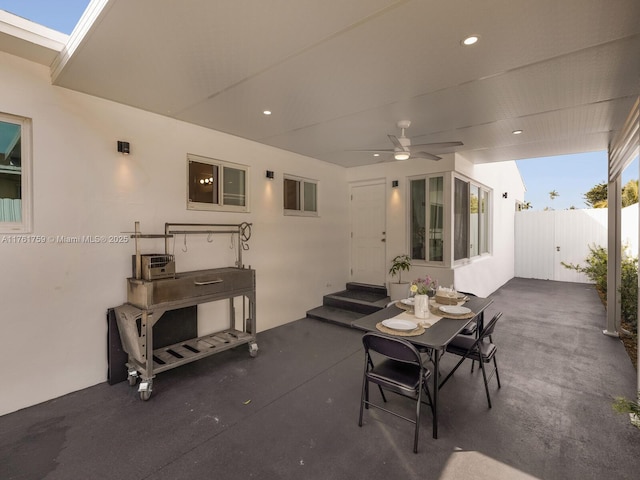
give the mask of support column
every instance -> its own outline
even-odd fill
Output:
[[[621,315],[621,296],[618,287],[621,283],[621,258],[622,254],[621,241],[621,174],[619,173],[613,178],[610,177],[608,184],[608,241],[607,250],[608,254],[607,271],[607,326],[603,333],[610,336],[619,337],[618,332]],[[611,170],[611,158],[609,158],[609,170]]]

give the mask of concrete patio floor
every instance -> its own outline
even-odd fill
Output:
[[[306,318],[258,334],[259,354],[251,359],[245,346],[157,375],[151,400],[144,403],[126,382],[111,386],[105,383],[0,417],[0,478],[5,479],[271,479],[581,479],[637,479],[640,468],[640,430],[630,424],[628,416],[612,412],[612,396],[635,396],[636,372],[620,341],[602,334],[606,313],[594,289],[588,285],[520,279],[513,279],[493,294],[487,317],[501,310],[504,315],[494,332],[502,389],[491,383],[493,409],[488,409],[481,376],[463,365],[441,391],[439,439],[431,438],[431,418],[427,408],[422,418],[419,454],[412,454],[412,425],[382,412],[368,410],[362,427],[357,426],[363,361],[360,331]],[[406,399],[390,395],[389,404],[410,413],[411,405]],[[444,373],[455,363],[447,354],[441,364]]]

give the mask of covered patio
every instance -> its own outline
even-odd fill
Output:
[[[205,478],[312,479],[362,478],[451,479],[629,479],[636,478],[640,463],[640,431],[631,425],[627,416],[616,414],[611,407],[613,396],[635,397],[636,372],[619,339],[601,334],[607,313],[591,285],[514,278],[494,293],[487,315],[504,312],[495,332],[502,389],[491,383],[493,408],[488,410],[481,376],[462,367],[441,391],[439,439],[430,438],[431,415],[423,415],[418,455],[412,453],[412,426],[393,417],[370,409],[361,428],[357,425],[363,358],[360,331],[306,318],[260,333],[260,353],[251,359],[244,348],[233,350],[158,375],[152,400],[141,403],[136,390],[123,382],[111,387],[105,383],[0,417],[0,477],[7,479],[201,479]],[[388,400],[400,408],[412,408],[403,399],[393,396]],[[455,361],[445,354],[442,365],[445,372]]]

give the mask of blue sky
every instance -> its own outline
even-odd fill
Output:
[[[607,151],[596,152],[549,157],[525,160],[518,160],[517,164],[526,186],[525,200],[531,203],[533,210],[543,210],[547,208],[558,210],[572,208],[587,208],[583,197],[594,185],[607,182]],[[637,159],[627,167],[623,173],[622,181],[623,185],[631,179],[638,179],[638,161]],[[560,195],[553,200],[550,199],[549,193],[554,190]]]
[[[572,208],[586,208],[583,196],[594,186],[607,180],[607,153],[604,151],[598,152],[558,156],[516,161],[526,186],[525,201],[530,202],[534,210],[543,210],[548,207],[557,210]],[[0,8],[35,22],[66,34],[70,35],[91,0],[0,0]],[[623,185],[630,179],[638,179],[638,160],[636,159],[623,173]],[[560,195],[552,201],[548,195],[553,189]]]
[[[91,0],[0,0],[0,9],[4,10],[50,28],[66,34],[70,35]]]

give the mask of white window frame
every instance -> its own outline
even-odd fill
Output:
[[[187,210],[213,211],[230,212],[238,212],[245,213],[250,212],[250,169],[248,166],[235,163],[192,154],[187,154],[186,170],[187,186],[186,190]],[[218,167],[218,178],[216,179],[219,195],[219,203],[209,203],[193,201],[190,198],[190,181],[189,166],[190,162],[196,162],[210,165]],[[224,203],[225,192],[224,191],[224,167],[244,171],[244,179],[245,205],[229,205]]]
[[[485,185],[461,175],[453,174],[451,182],[451,210],[455,217],[455,183],[456,179],[466,183],[469,203],[467,206],[468,212],[467,224],[468,228],[468,235],[466,248],[467,256],[455,260],[455,221],[452,221],[451,227],[452,251],[452,260],[454,265],[464,263],[474,259],[492,254],[492,237],[493,205],[493,190]],[[478,254],[471,256],[470,240],[471,230],[471,193],[471,186],[475,187],[479,190],[478,207],[480,207],[484,192],[489,203],[486,219],[478,211],[478,241],[486,232],[486,246],[483,248],[482,240],[478,246]]]
[[[319,216],[318,193],[318,181],[311,179],[287,174],[283,174],[283,207],[284,215],[317,217]],[[298,190],[298,202],[300,206],[300,209],[290,209],[284,208],[285,197],[286,193],[285,182],[288,180],[298,182],[300,187]],[[304,192],[304,183],[309,184],[313,184],[315,187],[315,201],[316,211],[305,211]]]
[[[447,256],[445,245],[447,224],[446,215],[446,197],[447,193],[446,184],[447,178],[446,174],[441,172],[423,175],[408,177],[409,186],[414,181],[424,180],[425,184],[425,197],[424,199],[425,219],[424,247],[425,259],[412,259],[426,265],[445,265]],[[442,212],[442,232],[443,236],[442,255],[442,260],[431,260],[430,258],[433,252],[431,252],[430,237],[431,233],[430,230],[432,217],[430,180],[439,178],[442,179],[443,189],[442,193],[444,201]],[[413,235],[412,228],[412,219],[408,217],[407,225],[408,230],[409,252],[412,246],[411,239]],[[408,202],[407,215],[411,215],[412,190],[410,186],[408,189]]]
[[[0,121],[20,125],[21,157],[21,222],[0,222],[0,233],[32,233],[33,204],[32,199],[33,195],[32,186],[32,120],[28,118],[0,112]]]

